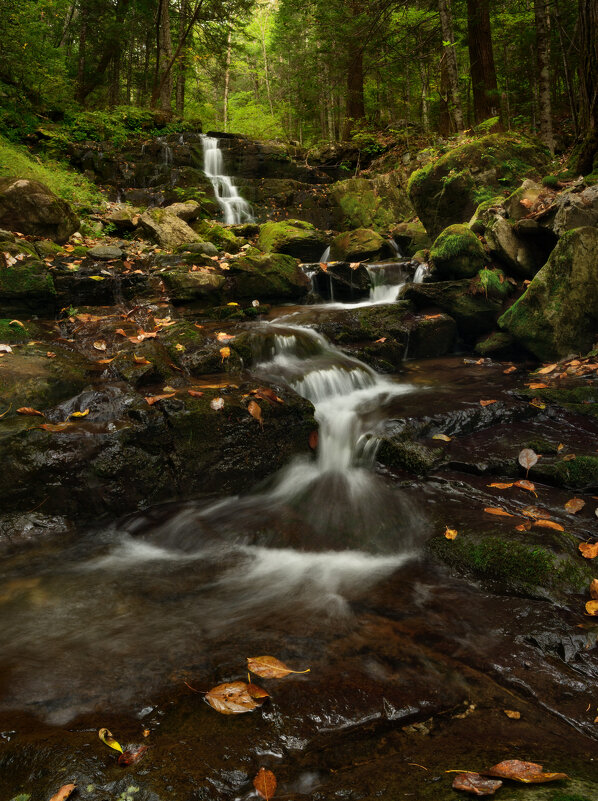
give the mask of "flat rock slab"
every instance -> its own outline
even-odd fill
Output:
[[[121,249],[115,246],[103,246],[99,245],[88,250],[88,255],[94,259],[105,260],[119,259],[123,257],[124,253]]]

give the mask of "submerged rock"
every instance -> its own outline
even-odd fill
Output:
[[[53,240],[59,243],[65,242],[78,229],[79,219],[67,202],[58,197],[44,184],[33,180],[0,177],[0,226],[25,234]]]
[[[572,353],[586,353],[594,344],[598,330],[598,229],[586,227],[573,230],[563,235],[545,266],[538,272],[524,293],[500,318],[499,325],[513,336],[539,358],[545,360],[562,357]]]

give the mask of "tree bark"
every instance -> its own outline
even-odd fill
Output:
[[[347,98],[345,120],[344,138],[349,139],[356,122],[363,120],[365,116],[363,61],[363,52],[359,47],[353,55],[349,64],[347,75]]]
[[[580,55],[579,60],[579,92],[580,96],[579,117],[581,135],[583,138],[577,150],[573,165],[576,172],[584,175],[593,171],[594,163],[598,155],[598,76],[596,66],[598,62],[598,0],[579,0],[578,5]]]
[[[231,31],[229,30],[227,37],[227,48],[226,63],[224,87],[223,114],[223,128],[224,132],[228,132],[228,107],[229,97],[230,75],[231,53]]]
[[[548,9],[547,0],[534,0],[534,9],[536,33],[538,89],[540,137],[553,155],[554,151],[554,142],[552,124],[552,114],[550,76],[550,50]]]
[[[443,66],[446,71],[446,77],[448,81],[451,101],[451,110],[456,131],[460,131],[464,129],[463,119],[463,115],[459,91],[459,82],[458,67],[454,37],[452,15],[450,0],[438,0],[438,4],[440,17],[444,51],[444,57]]]
[[[183,51],[183,55],[180,62],[178,70],[175,94],[177,99],[175,101],[177,114],[182,117],[184,112],[186,81],[187,59],[185,55],[185,51]],[[179,41],[184,37],[187,21],[189,6],[188,0],[181,0],[179,14],[179,29],[178,33]]]
[[[172,77],[172,66],[170,62],[172,57],[172,45],[170,23],[169,0],[159,0],[158,12],[156,22],[156,66],[154,80],[154,88],[152,94],[152,107],[157,107],[168,115],[171,115]]]
[[[489,0],[467,0],[468,20],[468,44],[470,60],[470,69],[473,94],[475,124],[479,124],[490,117],[499,116],[499,102],[496,73],[493,54],[489,7]]]

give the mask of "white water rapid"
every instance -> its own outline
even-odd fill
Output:
[[[249,204],[239,194],[230,177],[223,174],[224,169],[222,153],[219,147],[218,138],[202,135],[202,139],[204,158],[204,172],[212,183],[217,201],[223,212],[225,224],[237,224],[245,222],[253,222],[253,218]]]

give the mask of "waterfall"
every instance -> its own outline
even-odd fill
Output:
[[[204,158],[204,172],[211,181],[217,201],[223,211],[225,224],[238,224],[244,222],[253,222],[253,217],[250,206],[239,194],[230,177],[223,174],[224,167],[222,153],[219,147],[217,138],[203,135],[202,139]]]
[[[318,262],[322,264],[326,263],[327,264],[329,260],[331,249],[329,245],[325,250],[321,256]]]
[[[424,279],[429,274],[430,268],[427,263],[421,263],[417,268],[413,279],[413,283],[423,283]]]

